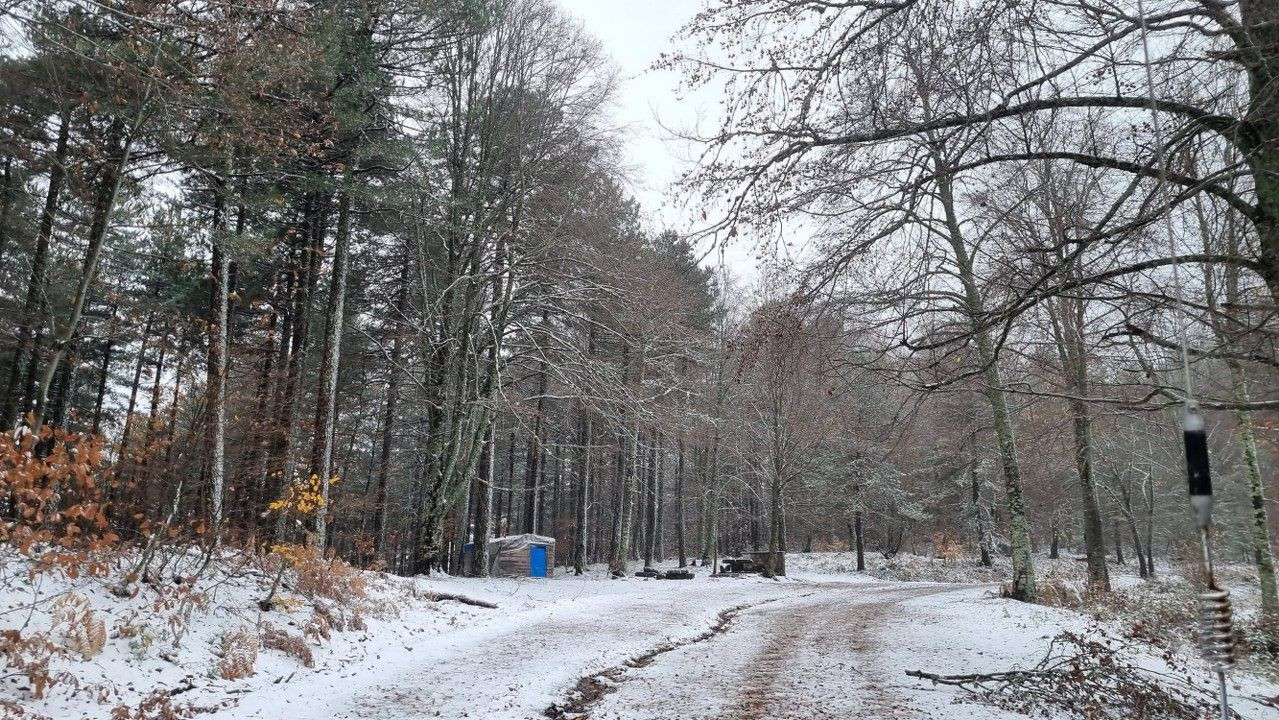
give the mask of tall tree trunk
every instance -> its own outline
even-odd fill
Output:
[[[1270,543],[1265,491],[1253,426],[1252,413],[1246,409],[1235,410],[1235,430],[1242,446],[1245,463],[1248,493],[1252,512],[1251,536],[1253,556],[1257,567],[1261,598],[1261,615],[1268,624],[1279,626],[1279,591],[1277,587],[1274,555]],[[1241,303],[1239,270],[1234,267],[1226,267],[1218,289],[1217,275],[1212,267],[1205,266],[1206,295],[1213,319],[1212,326],[1218,343],[1230,350],[1233,344],[1231,334],[1218,318],[1219,309],[1233,317]],[[1232,357],[1225,360],[1230,375],[1232,396],[1244,408],[1251,399],[1241,363]],[[1195,206],[1201,227],[1205,250],[1215,249],[1211,239],[1216,233],[1210,233],[1203,205],[1196,200]],[[1233,218],[1229,215],[1226,237],[1226,251],[1238,254],[1241,243]],[[1279,113],[1279,96],[1275,96],[1273,109]],[[1271,29],[1271,36],[1279,40],[1279,33]],[[1219,293],[1224,293],[1223,303],[1218,301]],[[1279,130],[1279,118],[1272,119]],[[1271,19],[1279,20],[1278,12]],[[1279,56],[1275,64],[1279,68]]]
[[[279,314],[277,308],[272,307],[263,318],[266,322],[266,329],[259,351],[261,362],[258,381],[254,395],[254,407],[244,469],[245,475],[242,479],[243,490],[240,513],[248,534],[256,534],[259,508],[266,506],[269,501],[266,497],[268,466],[268,456],[271,439],[271,424],[267,416],[274,394],[275,358],[277,350],[276,337]],[[278,284],[273,284],[271,291],[273,301]]]
[[[683,568],[687,566],[687,554],[685,532],[686,519],[685,514],[685,440],[682,433],[678,442],[678,448],[675,495],[676,511],[676,539],[678,558],[678,567]]]
[[[108,489],[108,499],[112,496],[115,490],[123,487],[123,479],[131,470],[128,454],[132,437],[133,424],[146,352],[149,346],[153,315],[148,315],[141,334],[139,351],[133,373],[123,426],[115,453],[116,457],[112,481]]]
[[[69,314],[61,330],[55,333],[51,356],[48,360],[36,394],[34,421],[32,426],[38,430],[44,422],[49,388],[70,341],[77,330],[90,289],[97,276],[97,269],[112,213],[115,209],[126,168],[130,160],[134,138],[141,121],[141,109],[139,114],[123,139],[115,160],[103,168],[89,233],[87,249],[78,286],[73,296]],[[111,143],[113,147],[120,141],[116,140]]]
[[[659,450],[656,473],[655,491],[656,495],[654,505],[655,518],[654,527],[654,556],[659,563],[666,558],[663,540],[665,529],[664,525],[665,503],[665,485],[666,479],[665,464],[665,453],[659,445]]]
[[[969,472],[971,483],[971,495],[980,556],[980,564],[985,567],[993,567],[990,531],[988,525],[988,519],[985,506],[982,501],[981,494],[981,483],[974,460],[969,466]]]
[[[1239,9],[1241,31],[1251,44],[1247,51],[1252,58],[1245,66],[1249,83],[1248,132],[1237,135],[1243,162],[1249,166],[1256,202],[1256,212],[1252,219],[1257,234],[1261,275],[1267,285],[1273,300],[1279,303],[1279,141],[1279,90],[1274,79],[1279,71],[1279,5],[1270,0],[1240,0]]]
[[[1257,567],[1261,598],[1261,615],[1271,625],[1279,625],[1279,585],[1276,581],[1275,559],[1270,543],[1266,496],[1254,433],[1251,411],[1239,410],[1235,412],[1235,425],[1244,453],[1248,494],[1252,513],[1251,534],[1253,557]],[[1230,365],[1232,383],[1236,399],[1242,403],[1249,399],[1241,368],[1237,362],[1231,360]]]
[[[399,391],[400,367],[403,355],[403,346],[410,293],[409,263],[405,261],[402,266],[399,280],[400,286],[397,300],[391,351],[389,361],[385,408],[382,425],[382,439],[377,471],[377,488],[376,492],[374,532],[375,552],[379,558],[385,555],[388,502],[389,475],[393,446],[397,403]]]
[[[1087,363],[1082,331],[1085,321],[1083,302],[1074,299],[1056,298],[1048,303],[1050,320],[1069,395],[1068,405],[1071,413],[1075,460],[1080,491],[1083,531],[1090,586],[1095,590],[1109,592],[1110,586],[1103,527],[1093,470],[1091,420],[1088,407],[1083,398],[1088,395]],[[1064,253],[1058,252],[1058,262],[1065,264]],[[1072,268],[1066,271],[1077,276]]]
[[[1145,547],[1147,555],[1147,569],[1149,577],[1153,579],[1156,573],[1153,555],[1153,532],[1155,509],[1155,500],[1153,478],[1147,473],[1143,487],[1144,503],[1147,509],[1146,524]]]
[[[719,519],[721,500],[720,469],[719,459],[721,438],[717,427],[713,434],[711,446],[708,452],[707,463],[707,488],[705,496],[705,535],[701,552],[703,565],[710,564],[714,572],[718,572]]]
[[[649,451],[649,459],[647,472],[648,481],[645,485],[645,495],[646,509],[644,515],[643,542],[644,543],[643,554],[644,570],[653,570],[654,561],[657,501],[659,438],[656,428],[650,432],[651,441]]]
[[[295,261],[289,333],[290,337],[277,413],[279,426],[272,452],[277,481],[276,498],[286,497],[290,485],[296,480],[293,436],[299,410],[297,394],[302,370],[302,364],[310,343],[310,311],[324,246],[324,225],[327,212],[326,203],[312,195],[306,199],[303,216],[304,232],[300,250]],[[277,514],[276,533],[277,542],[287,542],[290,535],[286,512]]]
[[[770,479],[769,490],[767,557],[763,575],[770,578],[776,576],[776,557],[782,552],[783,542],[783,521],[782,478],[775,476]]]
[[[206,405],[210,411],[212,427],[208,460],[211,486],[209,516],[209,525],[212,529],[214,547],[221,543],[226,465],[226,386],[228,365],[229,331],[230,256],[225,241],[225,179],[218,179],[213,209],[210,302],[211,310],[206,388],[207,392]]]
[[[51,409],[51,427],[59,429],[66,429],[67,411],[70,400],[73,394],[79,363],[80,345],[78,341],[72,340],[68,360],[64,363],[56,384],[56,390]]]
[[[577,474],[577,482],[574,505],[574,538],[573,563],[575,575],[583,575],[587,563],[588,509],[589,486],[591,481],[593,428],[591,415],[586,408],[582,406],[579,427],[579,464]]]
[[[5,395],[5,402],[0,420],[0,430],[13,428],[17,422],[17,410],[21,400],[18,389],[24,363],[36,355],[35,328],[41,325],[38,315],[43,304],[50,242],[61,193],[65,179],[69,129],[69,115],[65,110],[61,116],[56,146],[50,169],[50,175],[44,203],[39,222],[29,281],[17,332],[17,343],[11,365]]]
[[[1128,526],[1130,533],[1130,538],[1133,544],[1133,552],[1137,557],[1139,565],[1139,576],[1143,579],[1148,577],[1147,563],[1136,519],[1133,511],[1130,482],[1125,475],[1119,474],[1116,478],[1116,485],[1120,493],[1120,500],[1118,509],[1124,523]],[[1120,543],[1116,538],[1116,546]]]
[[[178,411],[181,398],[181,391],[185,378],[184,372],[185,342],[180,342],[175,359],[175,378],[168,412],[164,459],[163,466],[168,477],[178,477],[179,475],[175,470],[173,462],[174,456],[174,447],[176,443],[178,419]],[[180,498],[182,483],[179,479],[175,492],[175,498]],[[150,503],[148,498],[148,508],[150,508]]]
[[[636,421],[627,433],[624,466],[619,492],[618,510],[615,523],[616,529],[614,536],[612,557],[610,563],[610,571],[615,574],[625,574],[629,557],[634,498],[639,480],[640,460],[639,445],[640,427]]]
[[[14,194],[13,189],[14,180],[12,170],[12,156],[6,154],[4,160],[3,177],[0,181],[0,269],[2,269],[4,259],[8,246],[10,235],[9,229],[11,224],[11,212]]]
[[[1004,480],[1013,568],[1012,597],[1025,602],[1035,602],[1037,591],[1029,528],[1025,511],[1021,476],[1012,421],[990,331],[986,326],[982,295],[977,283],[972,260],[956,214],[950,169],[936,153],[934,157],[940,201],[944,211],[948,237],[964,291],[964,309],[971,325],[985,382],[984,393],[991,407]]]
[[[89,433],[96,436],[100,434],[103,404],[110,375],[110,366],[115,340],[115,335],[118,328],[117,317],[118,307],[112,303],[111,314],[107,322],[108,327],[102,350],[102,360],[95,397]]]
[[[851,527],[853,543],[856,555],[857,569],[860,572],[865,570],[863,519],[861,488],[860,484],[855,487],[855,508],[853,522]]]
[[[491,422],[486,436],[479,463],[479,486],[476,497],[475,521],[472,538],[471,566],[467,574],[475,576],[487,576],[489,564],[488,543],[492,535],[494,494],[496,450],[496,422]]]
[[[639,465],[641,461],[639,447],[641,430],[638,417],[632,419],[629,429],[623,433],[626,450],[624,458],[619,491],[618,510],[615,520],[615,528],[610,566],[610,572],[616,575],[625,575],[627,568],[635,489],[639,481]],[[634,387],[643,387],[644,369],[644,359],[642,349],[635,362]],[[628,346],[623,346],[622,365],[624,369],[624,382],[629,374],[630,367]]]
[[[546,360],[542,359],[539,363],[536,410],[533,427],[528,440],[526,458],[523,516],[523,532],[532,533],[539,532],[538,522],[539,516],[539,482],[541,471],[542,450],[545,404],[548,377]]]
[[[154,365],[152,386],[148,403],[147,419],[143,439],[143,452],[137,472],[139,478],[138,482],[143,488],[144,499],[149,490],[152,470],[159,461],[155,456],[159,446],[157,437],[161,421],[157,418],[161,400],[162,384],[166,352],[166,346],[161,342]]]
[[[1139,562],[1139,577],[1145,580],[1148,576],[1148,572],[1146,559],[1137,528],[1135,524],[1129,520],[1125,520],[1129,529],[1134,548],[1134,553],[1137,557]]]
[[[348,191],[342,191],[339,198],[338,223],[334,249],[332,274],[326,312],[326,328],[320,374],[311,462],[312,473],[319,479],[322,508],[316,512],[315,525],[316,543],[321,549],[327,546],[328,518],[332,511],[329,506],[331,494],[334,424],[348,269],[348,251],[350,239],[350,201]]]

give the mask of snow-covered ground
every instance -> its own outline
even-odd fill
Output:
[[[51,592],[73,589],[90,602],[112,636],[90,661],[72,657],[54,661],[54,669],[74,673],[80,689],[69,682],[53,687],[39,701],[10,673],[0,695],[32,717],[109,718],[117,706],[135,707],[157,689],[174,708],[194,707],[201,717],[312,720],[339,718],[541,718],[551,706],[583,711],[592,718],[1003,718],[1020,716],[971,701],[964,691],[907,677],[907,669],[949,674],[998,671],[1034,665],[1057,632],[1097,633],[1096,621],[1074,610],[1021,604],[999,598],[996,584],[884,581],[853,572],[837,554],[788,557],[790,579],[696,577],[689,581],[610,579],[598,568],[585,576],[536,579],[397,578],[363,572],[367,598],[349,605],[285,594],[285,601],[267,612],[257,608],[272,579],[262,572],[210,573],[198,591],[160,593],[146,586],[132,599],[118,598],[103,580],[51,581],[36,589],[10,566],[4,577],[0,629],[43,630],[52,625]],[[219,676],[225,637],[239,629],[254,633],[267,623],[303,639],[315,662],[309,669],[292,654],[260,647],[249,677],[231,681]],[[1236,673],[1237,712],[1251,720],[1279,719],[1279,710],[1258,701],[1279,695],[1279,686]],[[495,604],[496,610],[433,598],[433,594],[454,594]],[[1210,680],[1197,660],[1185,660],[1196,682]],[[1141,663],[1166,670],[1156,651],[1140,656]],[[317,624],[315,601],[329,619]]]

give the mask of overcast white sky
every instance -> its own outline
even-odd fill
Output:
[[[713,119],[714,98],[709,95],[677,97],[678,76],[674,72],[649,70],[661,52],[674,48],[674,36],[704,5],[703,0],[557,0],[564,9],[582,22],[587,31],[599,39],[620,70],[616,115],[618,125],[626,129],[626,161],[632,170],[633,190],[655,227],[687,231],[685,220],[694,212],[668,193],[669,186],[687,166],[691,149],[681,142],[671,139],[665,128],[692,129],[704,115]],[[739,275],[754,275],[754,263],[749,248],[729,247],[724,261]]]
[[[627,161],[635,169],[636,193],[649,213],[661,211],[667,185],[677,177],[682,167],[678,157],[682,152],[668,143],[660,123],[680,125],[695,121],[697,110],[676,102],[675,94],[678,78],[674,73],[648,70],[660,53],[672,47],[672,37],[701,6],[701,0],[663,0],[656,2],[629,0],[559,0],[562,7],[582,22],[588,32],[597,37],[621,70],[617,98],[617,122],[627,130]],[[674,222],[676,218],[663,211],[663,219]]]

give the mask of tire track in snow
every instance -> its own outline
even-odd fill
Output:
[[[646,667],[663,654],[691,645],[707,641],[726,631],[730,625],[741,613],[787,598],[777,597],[753,603],[734,606],[718,612],[716,621],[708,630],[692,638],[664,643],[623,663],[580,679],[566,702],[553,704],[542,713],[551,720],[581,720],[589,717],[589,710],[608,694],[616,691],[619,683],[625,680],[627,670]],[[813,593],[801,595],[787,597],[807,597]]]

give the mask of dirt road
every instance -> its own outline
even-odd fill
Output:
[[[900,668],[884,666],[882,649],[894,640],[893,626],[908,619],[900,615],[902,601],[949,591],[944,587],[831,583],[813,586],[807,593],[756,606],[738,614],[724,632],[702,642],[689,644],[662,655],[644,667],[632,669],[618,677],[615,691],[606,694],[589,710],[589,717],[610,720],[656,718],[771,720],[845,718],[928,718],[928,711],[912,704]]]
[[[417,720],[421,718],[656,720],[820,720],[838,718],[929,718],[1001,720],[1012,716],[973,704],[953,705],[955,693],[936,690],[903,675],[908,668],[958,669],[991,650],[992,629],[968,621],[985,592],[972,586],[863,582],[772,582],[703,579],[686,584],[666,582],[582,585],[585,595],[558,597],[532,609],[510,613],[498,611],[480,623],[419,641],[394,660],[376,658],[319,672],[302,682],[282,684],[274,698],[252,697],[218,717],[265,720],[286,714],[296,720]],[[1039,630],[1031,625],[1015,645],[1036,646]]]

